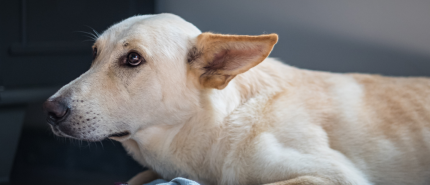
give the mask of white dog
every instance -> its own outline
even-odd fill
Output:
[[[159,178],[170,179],[180,176],[194,180],[202,184],[280,184],[291,185],[330,184],[379,185],[430,184],[430,80],[426,78],[391,78],[374,75],[329,73],[297,69],[267,57],[278,40],[277,34],[250,36],[203,33],[194,26],[177,16],[169,14],[133,16],[113,26],[100,35],[93,46],[94,58],[91,68],[78,78],[62,88],[44,104],[53,132],[58,135],[82,140],[97,141],[109,138],[119,141],[138,162],[150,169],[129,180],[130,185],[141,184]]]

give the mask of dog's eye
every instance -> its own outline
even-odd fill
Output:
[[[96,58],[98,50],[96,49],[98,48],[94,48],[93,51],[93,60]]]
[[[137,66],[145,59],[139,55],[139,54],[135,52],[132,52],[128,54],[127,59],[127,64],[130,66]]]

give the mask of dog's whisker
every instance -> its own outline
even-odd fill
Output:
[[[98,38],[100,34],[93,28],[91,26],[85,25],[87,27],[91,29]]]
[[[93,33],[89,32],[81,31],[76,31],[78,32],[86,34],[84,35],[86,36],[91,39],[93,40],[91,41],[93,41],[97,40],[99,36]]]
[[[96,36],[99,37],[100,35],[96,30],[92,29]]]
[[[102,149],[104,149],[104,145],[103,145],[102,141],[99,141],[102,147]]]
[[[111,139],[107,139],[112,143],[115,147],[115,141],[114,143]]]
[[[83,33],[89,36],[95,37],[97,35],[92,34],[94,33],[83,31],[75,31],[78,32]]]
[[[81,41],[83,42],[94,42],[96,40],[88,39],[86,40]]]

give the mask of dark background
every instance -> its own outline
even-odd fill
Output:
[[[37,0],[0,1],[0,77],[4,90],[0,95],[2,99],[0,103],[0,133],[4,133],[0,138],[0,180],[14,185],[39,184],[47,185],[52,184],[61,185],[82,184],[112,184],[118,181],[125,181],[144,169],[127,155],[120,143],[108,140],[97,143],[91,143],[75,141],[54,136],[45,122],[45,117],[41,109],[42,102],[59,88],[80,75],[90,67],[92,55],[91,47],[93,43],[90,35],[81,32],[94,33],[93,29],[98,32],[102,32],[110,26],[133,15],[154,13],[154,0],[141,1],[133,0],[61,0]],[[11,114],[10,110],[14,110],[24,112],[23,121],[18,121],[19,115],[11,118],[4,115],[2,120],[1,114]],[[7,153],[14,153],[11,157]]]
[[[52,134],[45,122],[41,107],[43,101],[61,87],[87,70],[91,62],[91,50],[92,40],[86,33],[102,32],[113,24],[134,15],[168,12],[177,14],[204,31],[235,34],[250,34],[279,33],[280,40],[271,55],[291,65],[303,68],[336,72],[354,72],[375,73],[394,76],[430,76],[430,1],[368,0],[345,2],[329,0],[315,2],[309,0],[293,1],[271,0],[264,1],[232,0],[205,1],[197,0],[113,0],[109,1],[97,0],[35,0],[0,1],[0,183],[18,185],[33,184],[112,184],[116,181],[125,181],[143,169],[126,154],[120,143],[108,140],[97,143],[83,143],[56,137]]]

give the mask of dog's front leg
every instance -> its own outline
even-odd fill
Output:
[[[141,185],[145,183],[148,183],[159,178],[159,175],[153,171],[151,170],[146,170],[136,175],[127,182],[128,184],[129,185]]]
[[[331,185],[336,183],[330,181],[329,179],[313,176],[299,176],[299,177],[292,179],[284,181],[277,182],[273,183],[265,184],[263,185]]]

